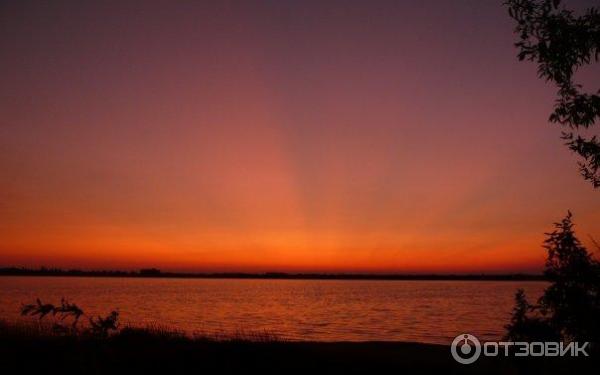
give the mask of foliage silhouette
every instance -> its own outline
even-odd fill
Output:
[[[507,338],[513,341],[538,341],[562,339],[564,341],[600,341],[600,264],[590,254],[577,238],[573,228],[572,215],[570,211],[563,220],[554,224],[555,230],[547,234],[547,238],[544,242],[544,247],[548,252],[544,274],[551,283],[539,300],[537,305],[529,305],[522,289],[518,291],[511,321],[507,326]]]
[[[38,319],[41,320],[50,313],[56,316],[56,309],[54,305],[50,304],[43,304],[38,297],[35,304],[22,305],[21,310],[21,315],[24,316],[28,315],[33,316],[38,316]]]
[[[52,328],[57,333],[66,333],[70,330],[61,323],[68,318],[73,318],[70,327],[71,332],[77,332],[79,319],[86,314],[80,307],[73,303],[69,303],[66,299],[62,298],[60,306],[56,306],[52,304],[44,304],[38,297],[35,304],[22,304],[20,311],[22,316],[37,316],[40,323],[50,312],[55,319]],[[91,334],[105,337],[109,335],[111,331],[117,331],[119,326],[118,322],[119,312],[115,310],[105,317],[89,317],[89,331]]]
[[[107,336],[112,331],[117,331],[119,326],[118,322],[119,312],[117,311],[112,311],[107,317],[103,318],[99,316],[96,318],[90,318],[90,322],[92,333],[101,336]]]
[[[583,177],[591,182],[595,188],[600,187],[600,139],[596,136],[589,137],[577,132],[595,125],[600,115],[600,89],[595,93],[586,93],[582,91],[582,86],[574,81],[574,75],[581,67],[597,62],[600,54],[600,11],[596,8],[587,9],[583,15],[577,17],[572,10],[565,9],[561,4],[561,0],[509,0],[504,3],[508,6],[509,15],[518,22],[515,31],[519,36],[519,41],[514,44],[519,49],[518,60],[528,60],[538,63],[538,76],[554,83],[558,89],[558,97],[555,103],[554,111],[548,120],[563,126],[562,138],[569,149],[579,155],[583,160],[579,163],[580,171]]]
[[[506,326],[507,332],[507,340],[516,342],[523,341],[555,341],[560,338],[558,334],[547,322],[547,321],[538,315],[535,315],[535,306],[532,306],[527,300],[523,289],[518,289],[515,298],[515,305],[510,323]]]

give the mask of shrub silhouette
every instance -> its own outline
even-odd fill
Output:
[[[84,313],[82,309],[77,306],[76,304],[72,304],[63,298],[61,301],[61,306],[55,309],[56,313],[61,314],[61,320],[64,320],[69,317],[73,317],[72,327],[76,327],[78,322],[80,318]]]
[[[564,341],[600,341],[600,264],[590,254],[577,238],[573,229],[572,215],[569,211],[567,216],[560,222],[554,224],[555,230],[546,234],[547,238],[544,242],[544,247],[548,252],[544,274],[551,283],[539,300],[537,305],[529,304],[522,289],[517,292],[511,322],[507,326],[507,338],[513,341],[526,341],[560,339]]]
[[[110,331],[117,331],[119,326],[118,322],[119,312],[117,311],[112,311],[109,315],[104,318],[99,316],[96,318],[89,318],[92,333],[99,336],[105,337],[109,335]]]
[[[38,316],[38,319],[41,320],[50,313],[56,316],[56,309],[54,305],[50,304],[43,304],[38,297],[35,304],[22,305],[21,310],[21,315],[23,316],[27,315],[34,316]]]
[[[62,323],[68,318],[72,318],[70,329],[71,332],[77,332],[78,328],[78,323],[81,317],[86,315],[80,307],[73,303],[69,303],[66,299],[62,298],[60,306],[56,306],[52,304],[44,304],[38,297],[35,304],[23,304],[21,307],[21,316],[27,316],[38,317],[38,322],[41,322],[50,312],[54,318],[53,327],[53,331],[57,333],[65,333],[69,332],[69,328],[65,327]],[[119,312],[114,310],[104,318],[100,316],[96,317],[89,317],[89,327],[88,332],[94,335],[105,337],[109,335],[111,331],[117,331],[119,326],[118,320],[119,316]]]

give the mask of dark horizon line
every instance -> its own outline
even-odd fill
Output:
[[[372,273],[297,273],[275,272],[252,273],[242,272],[164,272],[154,268],[145,268],[137,271],[101,270],[84,271],[86,270],[72,269],[66,270],[58,268],[51,268],[41,267],[37,269],[32,269],[20,267],[5,267],[0,269],[0,276],[51,276],[94,277],[169,278],[194,278],[215,279],[219,278],[230,279],[272,279],[327,280],[455,280],[476,281],[480,280],[501,281],[542,281],[547,279],[541,274],[519,273],[493,274],[473,274],[411,274],[389,273],[378,274]]]

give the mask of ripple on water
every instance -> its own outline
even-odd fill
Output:
[[[103,314],[115,308],[119,308],[123,322],[134,324],[154,323],[172,325],[191,333],[196,331],[213,332],[267,331],[291,340],[350,341],[395,340],[448,344],[457,334],[465,332],[477,334],[488,340],[501,338],[510,316],[515,291],[522,287],[530,298],[535,299],[541,294],[545,286],[544,282],[436,281],[354,281],[332,280],[244,280],[222,279],[143,279],[48,277],[1,277],[0,282],[0,318],[17,319],[19,306],[38,297],[45,301],[60,301],[62,296],[78,304],[92,314]]]

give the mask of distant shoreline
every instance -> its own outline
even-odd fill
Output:
[[[511,274],[412,274],[369,274],[347,273],[283,273],[277,272],[255,273],[196,273],[174,272],[163,272],[157,269],[144,269],[137,271],[94,271],[50,269],[49,268],[31,269],[12,267],[0,268],[0,276],[17,276],[94,277],[150,278],[210,279],[267,279],[300,280],[386,280],[461,281],[546,281],[542,274],[523,274],[519,273]]]

